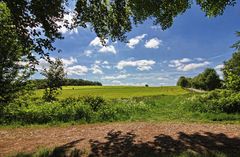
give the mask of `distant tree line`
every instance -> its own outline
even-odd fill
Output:
[[[62,83],[62,86],[102,86],[102,83],[96,81],[92,81],[80,79],[71,79],[65,78]],[[34,84],[37,89],[45,89],[47,86],[47,79],[37,79],[33,80],[30,80],[30,82]]]
[[[185,88],[193,88],[205,90],[209,91],[212,90],[216,89],[221,88],[233,91],[234,92],[240,92],[240,41],[239,41],[232,46],[237,49],[237,52],[233,53],[232,57],[228,60],[224,62],[224,66],[221,70],[223,73],[224,79],[222,80],[220,79],[218,74],[217,73],[214,69],[210,68],[205,69],[205,71],[196,76],[192,78],[190,78],[182,76],[178,79],[177,85]],[[240,32],[238,32],[238,36],[240,36]]]
[[[215,89],[223,87],[222,86],[222,81],[219,77],[219,76],[215,70],[211,68],[206,68],[205,71],[192,78],[185,77],[183,76],[180,77],[177,83],[177,85],[185,88],[192,88],[204,90],[210,91]]]

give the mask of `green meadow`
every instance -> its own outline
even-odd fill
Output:
[[[210,106],[212,110],[205,111],[205,106],[208,107],[208,105],[196,104],[194,103],[199,101],[194,99],[194,96],[200,96],[205,94],[193,92],[183,88],[175,86],[155,87],[118,86],[64,86],[59,95],[57,96],[58,100],[50,102],[46,102],[42,100],[44,90],[36,90],[34,95],[32,97],[21,100],[11,104],[4,109],[3,115],[0,121],[3,124],[7,125],[11,124],[15,125],[38,124],[45,124],[78,123],[95,123],[102,122],[125,121],[154,121],[158,122],[163,121],[190,122],[213,122],[236,123],[240,123],[240,115],[233,113],[230,114],[216,110]]]
[[[180,87],[174,86],[151,87],[147,87],[127,86],[64,86],[61,91],[57,98],[62,99],[68,98],[70,97],[75,98],[85,96],[100,96],[104,98],[128,98],[137,97],[147,96],[168,95],[180,95],[189,93],[188,91]],[[42,97],[43,95],[44,90],[37,90],[36,93],[36,97]]]

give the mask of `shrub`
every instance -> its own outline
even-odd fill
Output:
[[[1,115],[0,116],[0,124],[10,124],[14,123],[25,124],[42,124],[60,122],[65,122],[78,121],[90,123],[100,121],[109,121],[126,120],[131,118],[133,114],[137,114],[145,112],[150,109],[148,104],[143,100],[128,99],[124,99],[106,100],[101,97],[97,97],[87,96],[89,97],[73,98],[68,98],[64,100],[60,101],[56,101],[46,102],[40,99],[28,100],[19,100],[4,107]]]
[[[94,116],[93,112],[90,106],[83,103],[83,101],[76,99],[72,100],[68,99],[69,100],[60,101],[48,102],[44,102],[40,100],[32,102],[34,101],[25,102],[25,104],[13,103],[10,104],[4,108],[2,117],[1,118],[2,123],[6,123],[19,122],[25,124],[31,124],[35,123],[40,124],[52,122],[56,121],[63,122],[73,121],[78,120],[82,120],[88,122],[92,121],[91,120]],[[67,102],[71,102],[68,105]]]
[[[90,96],[87,96],[83,97],[83,102],[86,104],[91,106],[92,110],[96,112],[97,110],[98,112],[99,108],[106,104],[105,100],[101,97],[97,96],[96,97]]]
[[[217,113],[221,112],[230,113],[240,113],[240,93],[236,93],[229,90],[215,90],[208,93],[200,95],[196,95],[189,99],[189,100],[191,104],[191,109],[195,111],[206,112],[213,112]]]
[[[98,113],[99,115],[99,120],[104,121],[110,121],[123,120],[130,119],[134,114],[139,113],[137,114],[141,113],[146,112],[150,110],[149,105],[147,104],[143,101],[137,101],[134,99],[118,99],[110,102],[106,105],[101,108]]]

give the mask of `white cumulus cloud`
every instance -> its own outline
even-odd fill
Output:
[[[188,58],[185,58],[178,60],[183,63],[191,62],[193,60]]]
[[[121,70],[125,68],[126,67],[136,67],[138,70],[143,71],[151,70],[153,65],[156,63],[155,61],[151,60],[142,60],[130,61],[132,60],[128,61],[123,60],[119,62],[118,61],[117,67],[116,65],[117,69]]]
[[[223,64],[222,64],[220,64],[216,66],[215,68],[216,70],[220,70],[225,67],[224,66]]]
[[[117,52],[114,46],[113,45],[102,45],[102,43],[99,37],[97,37],[91,41],[89,45],[90,46],[98,47],[99,48],[98,52],[105,53],[109,53],[116,54]],[[108,40],[104,39],[106,40],[104,40],[106,44],[108,43]]]
[[[206,61],[205,62],[199,63],[193,63],[187,64],[183,66],[177,68],[178,70],[183,71],[188,71],[203,67],[204,67],[210,64],[210,62]]]
[[[100,51],[98,52],[105,53],[111,53],[116,54],[117,52],[114,46],[112,45],[108,45],[110,46],[104,46],[98,50]]]
[[[153,38],[148,41],[146,41],[145,46],[147,48],[154,48],[155,49],[160,48],[158,47],[162,44],[162,40],[160,40],[157,38]]]
[[[96,64],[92,65],[91,69],[93,74],[103,74],[103,72],[100,66]]]
[[[108,61],[104,61],[103,64],[108,65],[110,63]]]
[[[122,75],[112,76],[106,76],[101,79],[109,80],[113,80],[124,79],[130,76],[130,74],[120,74]]]
[[[210,62],[206,61],[203,62],[204,59],[195,58],[194,60],[192,59],[187,58],[183,58],[181,59],[171,60],[169,65],[167,66],[174,68],[175,68],[179,71],[189,71],[199,68],[204,67],[210,64]],[[203,61],[201,62],[194,62],[192,61]],[[188,63],[191,62],[192,62],[194,63]]]
[[[135,45],[139,44],[139,42],[148,34],[144,34],[140,35],[130,39],[127,44],[128,47],[130,48],[134,48],[135,46]]]
[[[90,43],[89,46],[97,46],[102,47],[103,46],[101,41],[99,37],[95,37]],[[108,43],[108,40],[105,39],[104,41],[107,43]]]
[[[85,50],[83,54],[84,56],[91,57],[91,56],[93,52],[90,50]]]
[[[75,75],[73,74],[78,75],[86,75],[87,71],[88,73],[88,68],[86,66],[78,65],[74,65],[76,66],[68,67],[67,66],[66,71],[68,75]]]
[[[219,76],[220,76],[221,79],[223,79],[223,72],[221,71],[223,67],[224,69],[224,64],[220,64],[216,66],[214,67],[216,68],[214,68]]]
[[[67,66],[77,63],[77,59],[72,57],[68,58],[70,59],[65,59],[63,58],[61,59],[65,67],[66,66]]]

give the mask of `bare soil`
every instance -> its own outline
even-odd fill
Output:
[[[240,149],[240,125],[220,124],[205,124],[183,123],[161,123],[139,122],[131,122],[127,123],[117,123],[99,124],[77,125],[62,127],[32,128],[22,128],[8,129],[6,128],[0,129],[0,157],[5,156],[19,152],[33,152],[41,148],[55,148],[54,151],[67,154],[71,156],[69,152],[73,151],[81,156],[158,156],[165,153],[180,153],[188,150],[200,153],[215,151],[220,151],[224,153],[238,153]]]

